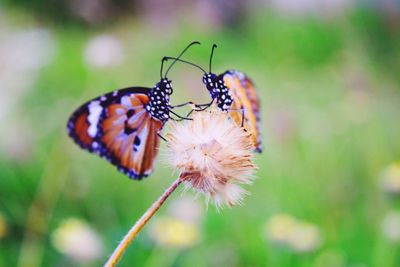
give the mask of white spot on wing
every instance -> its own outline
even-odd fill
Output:
[[[94,101],[90,103],[88,107],[89,111],[88,122],[89,120],[89,126],[87,131],[89,136],[93,138],[94,137],[96,136],[97,132],[97,128],[100,116],[102,111],[102,107],[99,105],[99,101]]]
[[[117,125],[121,124],[125,122],[126,118],[125,116],[120,116],[117,120],[113,121],[113,125]]]
[[[129,96],[123,96],[121,99],[121,104],[125,106],[126,107],[130,107],[132,106],[131,99]]]
[[[244,73],[238,71],[234,71],[234,75],[235,73],[239,78],[241,80],[245,79],[245,77]]]
[[[121,115],[125,114],[125,110],[121,108],[118,108],[115,110],[118,115]]]

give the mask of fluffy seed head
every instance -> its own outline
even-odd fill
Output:
[[[185,182],[186,188],[193,188],[206,196],[207,202],[212,201],[218,208],[225,204],[229,206],[240,204],[246,192],[237,184],[247,184],[251,183],[253,174],[256,167],[253,163],[253,155],[252,151],[254,148],[251,141],[251,134],[235,124],[226,113],[212,109],[209,111],[200,111],[194,113],[192,120],[181,123],[172,122],[171,130],[166,136],[168,140],[168,158],[172,166],[180,171],[180,176]]]

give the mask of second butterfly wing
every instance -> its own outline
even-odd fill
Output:
[[[248,130],[252,133],[252,137],[253,143],[257,152],[262,152],[262,146],[260,132],[260,117],[259,113],[260,107],[259,99],[256,92],[254,85],[250,79],[244,74],[235,70],[229,70],[220,75],[226,86],[230,91],[233,101],[229,110],[231,116],[238,125],[243,124],[244,128]]]
[[[115,91],[96,98],[84,104],[73,113],[68,122],[68,132],[75,142],[84,149],[97,154],[105,158],[118,168],[118,170],[122,172],[131,178],[140,179],[147,176],[152,172],[154,165],[154,160],[157,154],[159,142],[158,132],[162,127],[163,123],[151,116],[145,107],[149,102],[149,88],[133,87]]]

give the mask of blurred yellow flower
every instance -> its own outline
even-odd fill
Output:
[[[291,216],[286,214],[278,214],[273,217],[267,222],[266,229],[266,234],[269,239],[275,243],[284,244],[289,240],[291,235],[293,232],[295,228],[297,223],[295,219]]]
[[[161,217],[154,221],[150,231],[151,238],[157,243],[162,246],[173,247],[188,247],[198,242],[199,238],[199,233],[197,225],[193,223],[187,222],[177,219],[170,217]]]
[[[7,229],[7,224],[4,216],[0,213],[0,239],[1,239],[6,236],[8,230]]]
[[[288,241],[289,247],[298,252],[305,252],[312,251],[320,247],[321,243],[321,237],[319,229],[315,225],[308,223],[303,222],[299,222],[292,233]]]
[[[298,252],[306,252],[315,250],[319,248],[322,242],[321,235],[318,227],[310,223],[304,222],[297,219],[290,215],[286,214],[279,214],[272,217],[267,223],[265,227],[265,232],[267,239],[274,243],[288,248],[292,250]]]
[[[71,218],[64,221],[52,234],[52,242],[55,248],[60,252],[71,258],[76,261],[81,262],[88,262],[93,261],[97,259],[102,255],[103,251],[103,243],[98,235],[87,223],[80,219],[75,218]]]
[[[381,181],[381,186],[384,191],[388,193],[395,194],[400,194],[400,161],[397,161],[386,167],[382,174]]]
[[[197,201],[191,197],[186,196],[182,196],[171,201],[168,207],[168,214],[172,216],[172,217],[185,222],[195,223],[199,223],[202,217],[203,213],[203,209],[201,206],[198,201]]]
[[[381,228],[384,235],[388,240],[395,242],[399,242],[400,240],[400,212],[396,211],[392,211],[388,213],[387,213],[384,218],[381,225]]]

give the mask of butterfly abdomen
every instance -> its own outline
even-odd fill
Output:
[[[216,95],[217,103],[219,108],[224,111],[230,109],[231,105],[232,105],[233,99],[231,94],[227,87],[222,78],[220,80],[219,78],[214,88],[215,92],[216,90]]]

